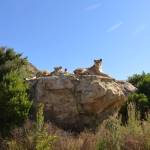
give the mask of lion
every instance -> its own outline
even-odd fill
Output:
[[[94,60],[94,65],[89,68],[78,68],[74,70],[74,74],[77,75],[100,75],[102,71],[101,67],[102,69],[102,59],[97,59],[99,60]]]
[[[51,71],[51,76],[58,76],[63,74],[67,72],[67,69],[64,70],[62,67],[63,66],[58,66],[60,67],[54,67],[54,71],[52,73]]]
[[[50,74],[49,72],[45,70],[46,71],[41,71],[37,72],[36,77],[37,78],[41,77],[45,77],[50,76],[51,72]]]

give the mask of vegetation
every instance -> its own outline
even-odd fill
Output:
[[[149,121],[145,122],[142,122],[136,117],[135,110],[134,106],[130,105],[130,108],[128,108],[129,118],[128,123],[126,126],[122,126],[120,121],[117,119],[112,118],[106,121],[103,125],[100,133],[102,133],[99,140],[97,144],[97,150],[108,150],[106,149],[113,150],[149,150],[150,148],[150,142],[149,144],[150,138],[150,123]]]
[[[13,138],[9,140],[7,140],[4,144],[3,142],[3,146],[5,149],[12,150],[52,150],[55,142],[57,138],[56,136],[53,136],[48,133],[48,129],[46,125],[44,125],[43,108],[44,107],[43,104],[39,104],[36,118],[36,122],[35,123],[27,121],[26,124],[23,128],[16,128],[12,133]]]
[[[13,130],[11,134],[12,136],[11,138],[3,140],[4,141],[0,143],[2,148],[5,150],[34,150],[32,149],[39,150],[132,150],[150,150],[150,118],[146,121],[140,121],[136,116],[135,112],[135,108],[132,104],[128,108],[129,118],[127,126],[122,126],[120,120],[116,118],[111,117],[107,120],[102,123],[99,127],[95,133],[86,130],[78,135],[74,135],[73,133],[68,133],[64,131],[59,129],[51,124],[44,124],[43,120],[42,109],[43,105],[40,105],[39,110],[37,114],[37,119],[36,123],[29,121],[27,121],[25,125],[21,128],[17,128]]]
[[[137,86],[137,92],[130,95],[129,94],[128,100],[125,105],[121,108],[120,113],[122,117],[122,121],[124,124],[127,123],[128,117],[129,116],[128,113],[127,109],[128,105],[133,104],[135,107],[135,113],[138,115],[136,116],[140,115],[140,119],[143,120],[143,119],[146,120],[148,116],[148,113],[150,109],[150,73],[147,73],[147,74],[143,72],[142,74],[135,74],[127,79],[129,80],[128,81],[134,85],[136,88]]]
[[[25,119],[27,119],[29,111],[31,106],[31,101],[30,103],[28,95],[27,93],[28,87],[27,83],[25,83],[24,78],[27,73],[23,67],[27,64],[27,60],[28,59],[20,57],[23,55],[15,53],[13,49],[1,48],[0,49],[0,130],[1,134],[4,134],[17,125],[18,125],[22,124]]]
[[[142,93],[143,94],[148,98],[149,104],[150,102],[150,73],[147,73],[147,74],[143,72],[142,74],[135,74],[132,76],[128,78],[128,81],[134,85],[136,88],[137,86],[137,93],[140,94]]]

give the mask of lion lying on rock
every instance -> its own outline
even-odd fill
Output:
[[[54,67],[54,71],[50,73],[47,71],[40,71],[36,74],[36,78],[42,77],[53,76],[58,76],[67,72],[67,70],[62,68],[61,66],[57,67]]]
[[[60,67],[54,67],[54,71],[52,73],[51,71],[51,76],[58,76],[66,73],[67,71],[67,69],[63,69],[62,66],[58,66]]]
[[[102,64],[102,59],[98,59],[100,60],[94,60],[94,65],[92,67],[88,68],[77,68],[75,71],[74,69],[74,74],[77,75],[99,75],[100,73],[100,68]]]
[[[102,72],[102,59],[97,59],[99,60],[94,60],[94,65],[88,68],[76,68],[78,69],[74,70],[74,74],[78,76],[81,75],[101,75],[106,77],[110,77],[108,75]]]
[[[46,77],[51,75],[52,74],[47,71],[39,71],[38,73],[37,71],[36,78],[42,77]]]

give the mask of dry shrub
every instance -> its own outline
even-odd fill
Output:
[[[114,118],[111,118],[103,122],[103,124],[101,125],[97,134],[97,150],[150,150],[150,122],[148,121],[141,121],[137,119],[137,113],[134,112],[136,112],[134,106],[130,106],[129,110],[128,108],[129,113],[129,117],[128,124],[125,126],[121,125],[121,123],[118,119]]]
[[[134,107],[129,108],[129,117],[128,124],[125,126],[122,125],[120,120],[116,118],[112,117],[105,121],[100,125],[95,133],[91,131],[87,130],[84,131],[79,134],[76,134],[62,130],[50,123],[43,124],[43,118],[39,116],[39,123],[35,125],[35,122],[27,121],[24,126],[24,127],[16,129],[12,131],[12,139],[6,140],[0,139],[0,143],[4,150],[34,150],[32,149],[39,150],[95,150],[150,150],[150,118],[146,121],[139,121],[135,112]]]
[[[72,135],[64,136],[60,136],[58,141],[57,142],[54,149],[57,150],[91,150],[95,149],[96,142],[95,135],[92,133],[85,131],[83,132],[78,135]]]

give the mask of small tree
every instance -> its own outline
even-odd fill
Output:
[[[144,73],[143,71],[142,74],[135,74],[129,77],[128,80],[128,81],[134,85],[134,86],[138,88],[139,82],[141,82],[144,78],[146,75],[145,71]]]
[[[141,74],[135,74],[132,76],[128,78],[128,81],[138,88],[138,91],[136,92],[144,94],[149,98],[149,102],[150,100],[150,73],[144,73],[144,72]]]
[[[13,49],[1,48],[0,49],[0,129],[1,133],[5,133],[17,125],[19,125],[23,123],[23,122],[27,117],[32,103],[29,100],[28,93],[27,95],[28,86],[26,82],[25,83],[24,78],[27,73],[24,68],[27,63],[27,59],[20,57],[23,55],[15,53]]]
[[[54,149],[54,145],[58,138],[57,136],[49,134],[48,129],[48,125],[44,124],[44,118],[43,114],[44,104],[40,103],[37,105],[36,122],[32,124],[30,124],[30,127],[26,126],[22,127],[24,128],[19,128],[19,132],[18,136],[15,135],[12,139],[6,142],[8,149],[13,150],[52,150]]]
[[[146,75],[143,79],[143,80],[140,81],[138,85],[138,89],[139,93],[142,93],[146,95],[149,99],[150,102],[150,75]]]
[[[133,75],[128,78],[128,82],[129,82],[135,86],[136,88],[137,86],[137,92],[130,95],[129,94],[128,100],[122,107],[120,111],[120,115],[122,116],[122,120],[123,124],[126,124],[129,116],[128,115],[128,105],[131,104],[135,106],[136,114],[136,112],[140,112],[140,119],[146,119],[147,117],[148,112],[150,108],[150,73],[141,72],[143,73],[139,74],[135,74]]]

